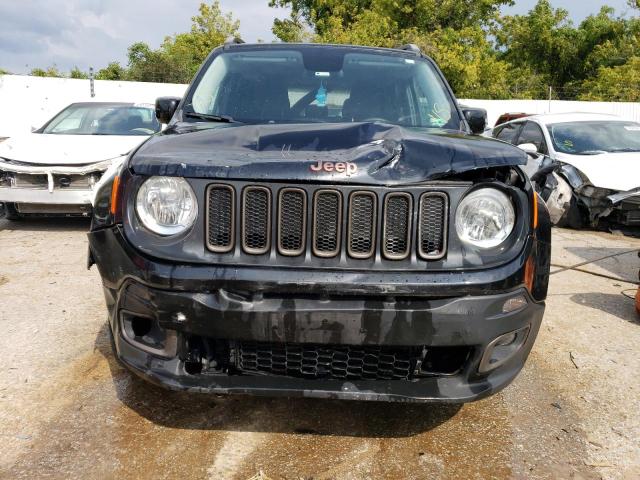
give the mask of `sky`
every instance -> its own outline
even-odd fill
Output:
[[[200,0],[0,0],[0,67],[15,73],[27,73],[34,67],[47,67],[53,65],[65,72],[76,66],[86,72],[91,65],[97,70],[116,60],[125,65],[127,47],[137,41],[144,41],[154,48],[158,47],[165,36],[190,30],[192,16],[196,14]],[[248,42],[259,40],[272,41],[271,26],[274,18],[288,16],[288,10],[268,8],[268,0],[221,0],[222,10],[232,12],[235,18],[240,20],[242,38]],[[619,14],[629,10],[626,0],[554,0],[553,6],[567,9],[575,23],[592,13],[596,13],[604,3],[614,7]],[[525,13],[534,6],[537,0],[517,0],[516,5],[507,9],[505,13],[515,14]]]

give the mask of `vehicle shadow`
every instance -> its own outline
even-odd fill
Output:
[[[617,317],[628,322],[640,325],[640,318],[635,309],[634,299],[632,299],[620,294],[611,294],[596,292],[590,293],[579,293],[571,296],[570,300],[577,304],[595,309]],[[628,293],[636,293],[631,291]]]
[[[409,437],[426,432],[448,421],[460,411],[461,405],[446,404],[442,405],[351,401],[302,398],[256,397],[240,395],[227,396],[168,391],[144,381],[123,367],[112,354],[109,325],[105,322],[96,339],[95,348],[107,359],[117,396],[121,402],[142,417],[160,426],[176,429],[184,429],[301,434],[308,434],[324,436],[372,437],[383,438]]]
[[[0,217],[0,231],[5,230],[24,231],[28,232],[51,231],[61,232],[72,231],[77,231],[83,233],[88,232],[90,227],[90,219],[82,217],[40,217],[24,218],[17,221],[11,221]]]

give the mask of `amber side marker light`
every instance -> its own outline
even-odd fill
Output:
[[[525,269],[524,282],[527,289],[530,293],[532,292],[534,280],[535,272],[535,264],[534,257],[530,256],[527,260],[525,265]],[[538,195],[534,190],[533,195],[533,217],[532,222],[534,230],[538,228]]]
[[[116,176],[113,181],[110,202],[110,213],[115,216],[118,209],[119,203],[120,177]]]
[[[533,228],[537,230],[538,224],[538,195],[534,190],[533,195]]]

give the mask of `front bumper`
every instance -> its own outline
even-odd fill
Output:
[[[0,187],[0,201],[11,203],[40,204],[71,205],[91,205],[95,194],[93,190],[70,189],[68,190],[60,189],[48,190],[28,188],[22,188]]]
[[[47,213],[50,209],[46,206],[56,206],[61,212],[68,211],[75,213],[76,209],[67,210],[63,206],[86,206],[85,211],[90,210],[100,178],[112,164],[111,160],[88,165],[74,166],[60,166],[34,165],[7,161],[0,158],[0,202],[23,204],[30,214],[40,211]]]
[[[535,301],[522,285],[524,264],[536,247],[533,239],[521,257],[497,269],[469,273],[367,274],[290,271],[285,273],[278,269],[172,265],[143,257],[128,244],[118,227],[89,233],[91,253],[102,275],[117,357],[131,370],[150,381],[171,389],[216,393],[239,393],[367,400],[388,400],[438,402],[469,402],[495,393],[510,383],[522,368],[538,333],[544,310],[544,303]],[[186,366],[193,361],[193,339],[234,345],[239,342],[263,342],[268,344],[377,346],[386,347],[421,347],[426,351],[466,346],[469,353],[455,370],[440,374],[415,375],[408,379],[366,379],[306,378],[213,368],[195,372]],[[166,350],[146,348],[127,335],[123,314],[150,318],[161,330],[175,335],[175,341]],[[515,331],[526,332],[517,351],[498,367],[479,374],[481,362],[489,346],[500,336]],[[525,298],[525,304],[515,311],[503,313],[504,303],[513,298]]]

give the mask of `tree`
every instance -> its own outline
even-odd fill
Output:
[[[5,75],[10,74],[10,72],[2,68],[0,68],[0,75]]]
[[[579,100],[604,101],[615,101],[640,102],[640,56],[631,57],[628,62],[622,65],[611,67],[600,67],[595,78],[587,79],[582,86],[582,92],[579,96]]]
[[[500,28],[495,30],[496,39],[499,50],[503,52],[500,57],[515,67],[527,69],[540,76],[547,83],[553,85],[557,89],[562,86],[568,81],[573,80],[576,67],[580,64],[579,57],[579,36],[568,17],[568,12],[563,9],[554,9],[548,0],[540,0],[527,15],[505,16],[500,21]]]
[[[347,30],[362,23],[364,19],[384,19],[384,24],[393,30],[382,36],[387,37],[397,32],[412,31],[422,33],[427,33],[439,29],[449,28],[460,29],[465,27],[484,26],[491,24],[496,20],[501,6],[514,4],[511,0],[481,0],[471,1],[449,0],[270,0],[271,7],[290,7],[294,16],[301,18],[314,29],[320,40],[327,36],[334,36],[338,29]],[[277,29],[274,22],[274,33],[278,34],[283,29]],[[371,29],[377,29],[377,25],[370,25]]]
[[[60,78],[64,76],[57,68],[55,65],[47,68],[46,70],[41,68],[35,68],[31,70],[30,75],[40,77],[55,77]]]
[[[76,66],[74,66],[71,70],[69,74],[69,78],[76,79],[86,79],[88,78],[88,74],[84,72],[83,72]]]
[[[146,43],[138,42],[130,46],[128,51],[129,65],[128,77],[132,80],[156,82],[181,83],[188,83],[195,74],[200,65],[214,48],[222,44],[229,38],[238,37],[239,22],[234,20],[231,14],[224,14],[221,10],[219,1],[215,0],[211,5],[201,3],[199,9],[199,15],[192,17],[192,27],[190,32],[177,34],[166,38],[160,48],[153,51]]]
[[[119,62],[111,62],[104,68],[99,70],[95,76],[96,80],[125,80],[127,76],[127,70],[121,66]]]

